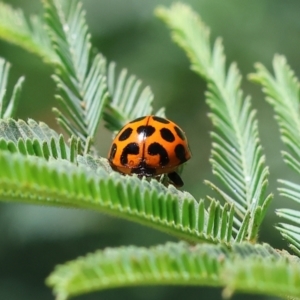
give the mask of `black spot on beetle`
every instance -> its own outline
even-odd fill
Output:
[[[148,126],[141,125],[143,126],[139,126],[137,129],[138,134],[139,134],[143,133],[144,137],[148,137],[152,135],[155,131],[155,128],[153,126],[147,125]]]
[[[131,123],[139,122],[140,121],[146,118],[146,116],[142,116],[142,117],[137,118],[130,122]]]
[[[152,156],[157,155],[161,156],[160,157],[160,165],[162,166],[166,166],[169,162],[169,158],[168,154],[166,150],[163,146],[158,143],[154,142],[155,143],[150,144],[148,148],[148,154]]]
[[[119,141],[123,141],[128,139],[130,136],[133,130],[133,129],[129,127],[125,129],[120,135],[118,139]]]
[[[120,160],[122,165],[126,165],[128,162],[128,155],[137,155],[139,152],[139,145],[136,143],[128,143],[123,149]]]
[[[173,134],[170,130],[166,128],[163,128],[160,130],[161,136],[165,141],[170,142],[172,142],[176,139],[175,138]]]
[[[178,136],[183,140],[185,140],[186,139],[184,134],[182,130],[176,126],[174,126],[174,128]]]
[[[117,146],[114,142],[111,147],[109,158],[109,159],[111,162],[114,158],[117,150]]]
[[[165,124],[169,124],[170,122],[167,120],[163,118],[157,116],[153,116],[153,120],[154,120],[161,123]]]
[[[179,145],[176,145],[175,149],[175,153],[176,157],[180,160],[181,163],[183,163],[187,161],[185,153],[185,147],[181,144],[177,144]]]

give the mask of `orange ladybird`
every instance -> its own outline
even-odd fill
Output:
[[[169,179],[178,187],[183,186],[183,182],[179,175],[175,172],[178,166],[182,164],[191,158],[191,154],[185,134],[176,124],[169,120],[158,116],[151,115],[141,117],[134,120],[125,125],[116,136],[109,151],[108,158],[110,164],[113,169],[124,174],[138,174],[139,176],[154,177],[161,174],[168,174]]]

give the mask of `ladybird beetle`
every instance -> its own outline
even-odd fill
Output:
[[[191,154],[185,134],[176,124],[169,120],[158,116],[151,115],[140,117],[130,122],[122,128],[116,136],[109,151],[108,158],[110,164],[113,169],[124,174],[136,174],[140,176],[153,177],[163,174],[168,174],[169,179],[174,183],[174,185],[179,187],[183,186],[183,182],[179,175],[175,172],[178,166],[182,164],[191,158]]]

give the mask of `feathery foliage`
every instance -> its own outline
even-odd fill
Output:
[[[46,32],[44,28],[43,20],[39,17],[34,15],[27,20],[22,10],[18,9],[13,9],[10,5],[0,2],[0,38],[17,45],[20,46],[28,51],[38,55],[43,58],[46,62],[51,63],[57,62],[57,58],[54,51],[51,48],[50,41]]]
[[[298,257],[292,256],[284,252],[278,252],[269,246],[267,245],[254,245],[255,249],[252,248],[253,246],[249,244],[243,244],[241,245],[236,245],[233,253],[234,259],[226,261],[226,265],[223,271],[223,278],[225,278],[226,284],[223,294],[226,298],[230,297],[235,291],[250,293],[254,293],[277,296],[287,299],[299,299],[300,270],[299,265],[300,262]],[[240,254],[237,256],[234,255],[236,253]]]
[[[236,227],[241,228],[245,219],[250,218],[250,224],[241,239],[253,241],[257,238],[258,229],[264,217],[271,199],[271,195],[266,196],[265,192],[268,182],[268,171],[258,136],[257,121],[255,117],[255,112],[251,107],[249,96],[244,99],[240,87],[241,77],[235,64],[231,64],[228,71],[225,70],[225,60],[222,43],[219,38],[211,49],[209,38],[209,30],[196,14],[186,5],[177,2],[169,9],[161,7],[156,10],[156,14],[170,27],[173,39],[187,54],[191,62],[191,68],[208,82],[207,102],[211,110],[210,117],[214,126],[214,130],[211,134],[213,140],[211,161],[213,168],[213,173],[227,186],[227,193],[211,182],[207,182],[225,201],[235,205],[237,218]]]
[[[284,56],[276,55],[273,61],[274,76],[261,64],[256,64],[256,73],[250,75],[250,79],[262,85],[263,91],[266,95],[266,100],[273,106],[275,113],[275,117],[278,123],[282,141],[287,147],[289,151],[282,151],[283,161],[296,172],[299,177],[300,173],[300,115],[299,82],[294,73],[288,65]],[[283,237],[291,243],[291,247],[299,256],[300,252],[300,210],[284,209],[277,209],[277,215],[297,224],[297,226],[290,225],[283,223],[276,227],[281,233]],[[300,185],[286,180],[279,180],[282,186],[279,190],[281,195],[287,197],[300,204]]]
[[[46,18],[54,48],[60,60],[54,79],[60,91],[57,99],[61,104],[65,112],[64,114],[57,109],[53,109],[57,116],[58,121],[67,132],[71,135],[79,136],[84,143],[88,137],[94,138],[100,118],[104,112],[106,127],[113,131],[118,130],[131,120],[144,115],[152,114],[152,105],[153,95],[149,87],[147,87],[140,91],[141,81],[136,79],[134,75],[127,77],[127,70],[122,70],[116,81],[115,76],[115,63],[111,63],[106,71],[106,62],[103,56],[99,53],[93,58],[90,37],[81,4],[77,0],[61,4],[60,1],[52,0],[45,0]],[[163,115],[165,111],[162,110],[157,113]]]
[[[44,3],[46,14],[46,19],[53,46],[61,62],[57,66],[56,75],[54,79],[61,94],[56,97],[64,109],[64,114],[56,109],[54,110],[57,116],[58,121],[66,131],[70,135],[78,136],[85,145],[89,137],[94,137],[98,125],[107,99],[105,71],[105,59],[100,55],[92,56],[91,49],[90,36],[84,18],[84,14],[81,3],[77,1],[67,1],[45,0]]]
[[[3,59],[1,57],[0,60],[0,119],[12,117],[15,115],[19,100],[20,94],[24,80],[24,77],[20,77],[14,87],[13,90],[11,98],[9,100],[7,93],[7,86],[10,67],[10,64]]]
[[[106,127],[113,131],[119,130],[127,123],[132,120],[141,116],[153,114],[152,102],[154,97],[149,87],[145,87],[140,92],[141,80],[139,80],[133,75],[127,76],[127,70],[123,68],[117,80],[115,78],[115,63],[110,63],[108,69],[107,75],[108,81],[108,88],[111,100],[109,105],[104,113],[104,119],[106,122]],[[162,108],[155,114],[164,117],[164,109]]]
[[[51,42],[44,28],[41,17],[35,16],[31,16],[29,21],[27,21],[22,11],[13,9],[7,4],[0,3],[0,37],[42,57],[45,61],[57,67],[57,73],[54,77],[61,93],[57,97],[62,106],[65,111],[65,115],[55,108],[55,112],[59,122],[70,135],[81,135],[82,125],[87,130],[85,122],[84,115],[88,115],[88,108],[84,106],[86,100],[87,86],[80,90],[83,84],[81,81],[74,87],[74,81],[79,74],[70,74],[62,71],[67,67],[70,68],[86,64],[88,59],[88,67],[91,76],[95,79],[97,75],[102,78],[107,78],[108,86],[105,90],[109,99],[105,104],[104,117],[106,127],[113,131],[121,129],[127,122],[140,116],[153,113],[152,103],[153,95],[149,87],[141,88],[141,81],[137,79],[134,75],[127,76],[127,70],[123,69],[117,77],[115,74],[115,63],[110,63],[107,69],[105,60],[101,54],[94,56],[90,54],[91,50],[90,39],[83,11],[80,7],[78,0],[71,1],[74,8],[77,5],[78,10],[74,9],[74,14],[68,14],[69,23],[74,25],[74,32],[70,34],[70,29],[68,23],[63,23],[66,19],[68,7],[61,7],[59,0],[55,6],[55,1],[48,1],[44,0],[44,5],[56,9],[56,14],[47,17],[49,23],[49,17],[56,18],[50,22],[59,30],[53,33],[49,24],[54,47],[51,46]],[[84,63],[78,62],[79,56],[75,62],[76,57],[72,57],[72,43],[76,42],[75,48],[80,51],[80,49],[85,49],[85,53],[78,53],[85,58]],[[90,82],[90,91],[92,94],[92,87],[96,88],[93,92],[103,93],[97,87],[97,82]],[[69,37],[69,42],[63,42],[57,34],[60,33]],[[60,51],[65,61],[68,65],[66,66],[56,53]],[[164,108],[155,113],[157,115],[164,116]],[[97,126],[97,122],[93,122],[94,126],[90,126],[89,130],[93,131]],[[92,59],[95,59],[93,71],[90,66]],[[101,82],[100,89],[104,88],[105,82]],[[78,121],[78,114],[81,115],[81,122]],[[88,78],[86,77],[86,84],[88,84]],[[62,43],[57,45],[57,40]],[[62,74],[67,75],[62,79]],[[87,59],[87,52],[89,52],[89,56]],[[66,28],[68,32],[63,32]],[[80,137],[84,140],[84,135]],[[89,97],[93,96],[89,93]]]
[[[220,243],[228,245],[232,242],[233,207],[229,205],[222,207],[216,201],[212,201],[209,207],[205,208],[203,200],[197,202],[188,192],[182,192],[171,186],[167,188],[155,180],[151,182],[140,180],[134,176],[123,176],[111,170],[106,159],[94,159],[90,156],[77,158],[80,168],[66,160],[62,164],[62,159],[46,161],[4,152],[0,152],[0,193],[2,197],[11,201],[17,201],[47,205],[54,205],[87,208],[106,213],[140,223],[160,230],[192,242],[206,241],[212,243]]]
[[[86,256],[57,267],[47,280],[48,285],[53,287],[57,300],[65,300],[69,297],[92,291],[117,287],[143,284],[148,285],[172,284],[181,285],[204,285],[225,287],[224,294],[228,296],[234,291],[243,291],[252,292],[257,282],[254,278],[259,278],[259,284],[255,290],[259,293],[269,295],[283,295],[287,297],[300,297],[299,285],[300,281],[300,269],[294,263],[295,258],[277,253],[274,249],[267,245],[253,245],[245,243],[236,245],[231,252],[223,246],[202,244],[194,246],[182,242],[177,244],[171,243],[150,248],[126,247],[114,249],[109,248]]]
[[[263,87],[263,91],[266,95],[266,100],[273,106],[275,113],[275,117],[278,123],[281,135],[281,139],[288,148],[289,151],[283,151],[282,153],[284,161],[300,175],[300,113],[299,106],[300,108],[299,93],[299,83],[293,72],[287,63],[285,57],[277,55],[273,59],[274,76],[268,72],[268,71],[262,64],[256,64],[256,73],[250,75],[250,79],[262,85]]]
[[[59,91],[57,98],[62,107],[62,112],[54,109],[59,122],[72,138],[69,147],[63,137],[52,130],[46,124],[33,121],[0,120],[0,195],[3,200],[46,205],[90,209],[122,218],[163,231],[191,243],[171,243],[151,248],[125,247],[100,251],[59,266],[48,278],[47,283],[54,289],[58,300],[64,300],[72,296],[96,290],[122,286],[160,284],[206,285],[224,287],[224,296],[231,296],[234,291],[299,298],[300,270],[299,259],[277,251],[267,245],[253,245],[242,241],[256,241],[258,231],[271,199],[266,193],[268,174],[258,135],[256,118],[249,98],[243,96],[240,87],[241,76],[233,63],[226,71],[223,47],[219,39],[210,47],[208,29],[190,8],[182,4],[175,4],[170,9],[160,8],[156,12],[171,28],[174,40],[187,52],[192,64],[192,69],[208,82],[207,102],[211,110],[210,117],[214,125],[212,159],[213,172],[227,187],[226,192],[211,182],[207,182],[225,202],[223,206],[215,198],[208,197],[211,203],[207,206],[203,200],[197,201],[190,193],[179,191],[173,185],[166,187],[156,180],[139,179],[135,176],[124,176],[112,171],[106,159],[87,155],[91,141],[94,137],[100,120],[104,119],[108,128],[113,131],[118,130],[127,122],[142,115],[152,114],[153,95],[149,87],[142,88],[141,81],[124,69],[116,76],[114,63],[107,65],[103,56],[93,51],[83,9],[79,1],[43,0],[50,40],[44,30],[41,18],[31,17],[28,22],[22,12],[0,3],[0,37],[19,45],[39,55],[57,68],[54,78]],[[269,101],[275,108],[283,139],[291,151],[284,153],[284,160],[300,174],[299,153],[298,83],[284,61],[275,61],[276,81],[260,66],[257,70],[263,70],[258,81],[263,81]],[[11,117],[15,108],[23,79],[19,79],[10,101],[5,94],[9,66],[0,60],[0,88],[1,118]],[[282,223],[278,227],[282,235],[291,242],[293,250],[300,254],[300,212],[281,208],[277,213],[298,226]],[[300,185],[282,180],[281,194],[300,202]],[[164,116],[164,110],[160,109],[156,114]]]
[[[70,148],[65,142],[62,135],[57,134],[54,130],[50,129],[46,124],[42,122],[38,123],[31,119],[29,119],[27,123],[22,120],[16,121],[12,119],[4,120],[0,120],[0,150],[7,150],[13,153],[18,152],[24,155],[30,155],[42,157],[48,160],[50,157],[56,159],[65,159],[76,163],[78,153],[81,153],[81,145],[80,140],[76,139],[73,136],[70,140]]]

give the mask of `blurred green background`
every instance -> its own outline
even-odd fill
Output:
[[[94,45],[110,60],[117,62],[118,69],[127,68],[130,74],[136,74],[146,85],[150,85],[155,95],[154,105],[155,109],[165,106],[168,117],[177,123],[186,131],[193,154],[182,175],[185,182],[185,189],[189,191],[197,198],[203,197],[210,192],[203,184],[204,179],[213,179],[208,161],[210,153],[210,143],[209,132],[212,128],[207,115],[208,110],[204,98],[205,83],[189,70],[189,63],[183,52],[171,41],[169,32],[162,22],[153,16],[154,7],[161,4],[168,6],[173,1],[159,0],[105,0],[83,0]],[[32,206],[28,205],[0,203],[0,299],[11,300],[53,299],[51,292],[44,284],[44,279],[52,270],[55,265],[99,249],[124,245],[150,246],[175,239],[159,232],[125,221],[87,211]],[[276,190],[278,178],[293,178],[293,174],[282,162],[280,151],[283,147],[278,135],[278,129],[273,117],[273,112],[264,99],[259,87],[247,81],[246,75],[254,71],[253,64],[258,61],[270,68],[274,53],[284,54],[297,75],[300,71],[299,49],[300,39],[300,1],[264,0],[243,1],[239,0],[189,0],[185,2],[193,7],[211,29],[213,39],[220,35],[223,39],[228,62],[236,61],[244,77],[243,86],[245,93],[252,96],[254,106],[258,113],[260,135],[271,174],[269,191],[275,194],[274,201],[261,230],[260,240],[279,248],[287,246],[273,226],[278,222],[274,212],[275,208],[291,206],[291,202],[279,196]],[[13,84],[20,75],[26,76],[18,117],[23,119],[32,118],[39,121],[44,121],[52,127],[57,128],[51,108],[55,104],[54,99],[55,87],[50,77],[52,70],[50,66],[44,65],[40,59],[13,45],[0,41],[0,55],[10,61],[13,65],[10,78]],[[221,299],[221,289],[187,287],[140,287],[105,291],[78,297],[81,300],[106,299],[182,299]],[[28,14],[39,14],[43,8],[38,0],[5,1],[15,7],[20,7]],[[110,133],[101,126],[97,141],[100,155],[106,156],[111,140]],[[263,299],[271,297],[238,295],[234,299]]]

